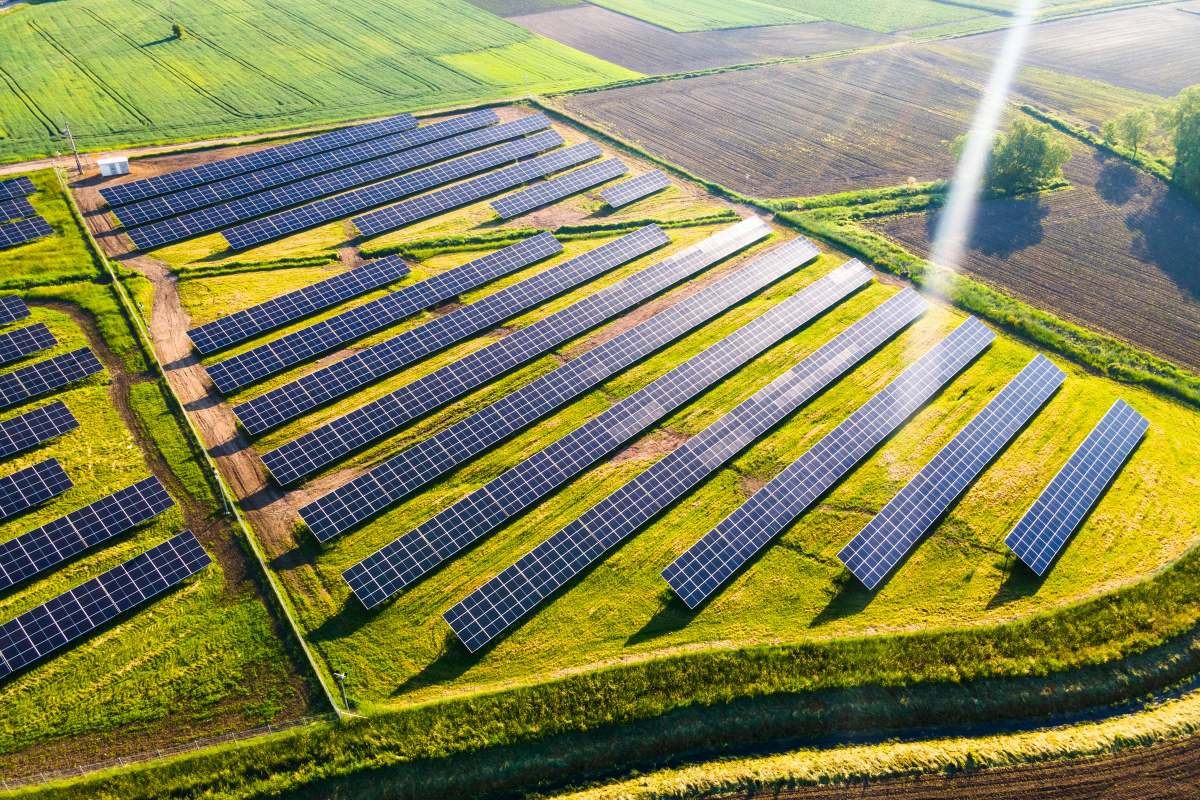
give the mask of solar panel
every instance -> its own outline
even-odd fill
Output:
[[[868,589],[875,589],[1025,423],[1034,415],[1065,378],[1065,374],[1040,354],[943,448],[839,553],[839,558]]]
[[[20,297],[13,295],[0,296],[0,324],[6,324],[29,317],[30,313],[25,303]]]
[[[445,613],[444,618],[469,650],[478,650],[508,629],[546,598],[666,508],[673,504],[738,452],[757,439],[922,313],[927,305],[913,290],[905,290],[873,311],[698,434],[596,504]]]
[[[0,365],[6,365],[16,361],[26,356],[55,346],[58,342],[45,324],[37,324],[17,329],[0,335]]]
[[[150,477],[40,527],[0,544],[0,592],[61,564],[86,550],[96,546],[153,518],[172,506],[174,502],[157,478]]]
[[[375,467],[299,511],[313,535],[323,542],[374,514],[398,499],[548,414],[744,298],[820,254],[809,241],[801,239],[777,247],[729,277],[677,303],[467,417]]]
[[[71,642],[93,632],[108,622],[159,595],[205,568],[211,561],[193,534],[185,530],[171,539],[62,594],[0,626],[0,679],[61,649]]]
[[[78,427],[78,423],[69,410],[60,400],[29,412],[0,423],[0,458],[6,458],[14,454],[31,448]]]
[[[611,158],[594,164],[588,165],[558,177],[539,182],[528,188],[493,201],[490,205],[502,219],[510,219],[526,212],[555,202],[625,174],[629,170],[619,159]]]
[[[548,257],[562,252],[562,245],[549,233],[540,233],[515,244],[386,295],[212,365],[206,369],[220,390],[227,393],[380,330],[415,313]],[[256,428],[251,433],[262,432]]]
[[[1150,423],[1123,400],[1117,400],[1056,475],[1006,538],[1006,545],[1037,575],[1044,575],[1071,535],[1078,527],[1144,436]]]
[[[601,198],[613,209],[621,208],[647,196],[667,188],[671,184],[668,176],[661,170],[653,170],[600,191]]]
[[[320,174],[396,154],[414,147],[491,125],[499,121],[498,115],[489,109],[466,114],[444,121],[340,148],[282,164],[134,202],[116,209],[116,214],[124,225],[131,227],[179,215],[189,211],[262,191]]]
[[[54,234],[53,229],[41,216],[14,222],[0,223],[0,248],[12,247]]]
[[[72,482],[56,459],[49,459],[0,478],[0,520],[10,518],[34,506],[63,493],[72,487]]]
[[[624,444],[871,280],[871,272],[854,260],[802,290],[744,326],[538,452],[344,572],[343,577],[365,608],[372,608],[430,572]],[[362,499],[344,498],[345,509],[354,511],[371,496],[364,486]],[[388,491],[390,484],[380,484],[380,491]]]
[[[27,198],[23,197],[0,200],[0,221],[6,221],[19,219],[36,216],[36,212],[32,205]]]
[[[254,337],[398,280],[409,273],[409,267],[398,255],[367,262],[361,266],[216,320],[188,331],[188,335],[199,352],[209,354]]]
[[[85,347],[0,375],[0,408],[8,408],[31,398],[54,390],[101,371],[103,367],[92,352]]]
[[[0,180],[0,199],[9,199],[28,196],[37,190],[29,177],[19,177],[14,179]]]
[[[408,194],[460,177],[460,173],[471,174],[515,159],[510,152],[514,147],[520,156],[561,144],[561,139],[548,137],[538,140],[540,149],[526,151],[533,145],[527,140],[512,142],[504,149],[496,149],[392,178],[400,173],[548,127],[550,122],[539,114],[502,125],[498,125],[437,141],[388,156],[325,173],[133,228],[126,232],[141,250],[181,241],[232,225],[239,231],[246,221],[376,181],[389,180],[271,217],[303,221],[308,228],[394,199],[396,190]],[[319,212],[328,212],[317,223],[310,221]]]
[[[476,149],[490,143],[516,139],[488,149],[406,174],[396,175],[402,171],[380,161],[350,168],[358,172],[372,168],[369,180],[356,180],[350,185],[357,186],[375,180],[381,181],[342,194],[258,219],[240,223],[222,231],[222,235],[233,249],[245,249],[378,206],[558,147],[563,143],[562,137],[552,130],[543,130],[550,122],[539,114],[511,122],[431,144],[426,148],[439,151],[439,159]],[[242,215],[245,220],[266,212],[260,210]],[[522,138],[516,138],[523,132],[532,133],[538,130],[542,132]],[[402,158],[417,153],[415,149],[395,158]],[[296,205],[294,198],[280,207]],[[317,197],[332,193],[322,190]],[[318,176],[314,181],[324,180],[327,176]]]
[[[446,187],[353,219],[354,225],[363,236],[376,236],[469,204],[550,174],[591,160],[601,155],[600,147],[591,142],[585,142],[502,169],[468,181]]]
[[[447,403],[494,378],[542,354],[687,277],[770,234],[770,229],[760,220],[754,218],[728,228],[698,244],[634,274],[453,363],[439,369],[337,419],[263,456],[275,480],[283,481],[309,473],[365,445],[391,434],[409,421]],[[651,226],[655,236],[662,232]],[[601,247],[619,244],[622,240]]]
[[[699,606],[788,525],[854,467],[948,381],[969,364],[994,338],[994,334],[975,318],[970,318],[796,460],[673,562],[661,573],[671,587],[690,609]]]
[[[409,114],[402,114],[381,121],[355,126],[249,153],[110,187],[101,188],[100,193],[111,206],[116,206],[253,171],[364,141],[415,128],[418,122]]]

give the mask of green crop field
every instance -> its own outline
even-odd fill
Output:
[[[569,89],[637,75],[524,30],[461,0],[417,0],[254,3],[247,0],[134,0],[73,0],[69,3],[21,5],[0,15],[0,160],[18,160],[66,148],[56,133],[68,122],[81,145],[92,149],[267,130],[492,99],[517,93]],[[178,22],[187,30],[183,38],[173,38],[172,24]]]
[[[886,0],[868,3],[839,2],[835,0],[709,0],[670,0],[664,3],[653,0],[597,0],[598,5],[680,32],[811,22],[818,20],[833,21],[881,32],[891,32],[980,17],[986,13],[982,10],[942,3],[935,0]]]

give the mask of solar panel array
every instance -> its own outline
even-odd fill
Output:
[[[0,199],[8,199],[28,196],[37,190],[29,177],[20,177],[14,179],[0,180]]]
[[[1117,400],[1056,475],[1006,538],[1006,545],[1037,575],[1044,575],[1069,538],[1092,508],[1147,431],[1149,422],[1123,400]]]
[[[398,280],[409,273],[409,267],[398,255],[370,261],[359,267],[216,320],[188,331],[188,335],[199,352],[209,354],[307,316]]]
[[[56,459],[49,459],[0,478],[0,520],[12,517],[38,504],[63,493],[72,487],[72,482]]]
[[[184,531],[171,539],[68,591],[0,626],[0,679],[61,649],[69,643],[90,633],[124,613],[144,603],[199,572],[212,561],[190,531]]]
[[[53,229],[41,216],[21,220],[14,222],[0,223],[0,248],[12,247],[54,234]]]
[[[363,236],[375,236],[466,205],[564,169],[589,161],[601,155],[600,147],[591,142],[585,142],[457,184],[357,217],[351,221]]]
[[[14,220],[36,216],[36,212],[32,205],[26,197],[20,197],[0,200],[0,221]]]
[[[253,171],[364,141],[415,128],[418,122],[409,114],[402,114],[383,120],[343,129],[242,155],[101,189],[101,194],[112,207]]]
[[[499,121],[498,115],[489,109],[469,113],[441,122],[382,137],[256,171],[123,205],[115,211],[123,224],[132,227],[259,192],[316,175],[392,155],[418,146],[490,125]]]
[[[64,403],[57,401],[46,406],[41,407],[0,423],[0,458],[6,458],[14,454],[31,448],[78,427],[78,423]]]
[[[490,205],[502,219],[510,219],[531,210],[557,201],[627,173],[628,169],[619,159],[611,158],[581,168],[561,176],[538,183],[528,188],[493,201]]]
[[[343,577],[365,608],[372,608],[459,553],[636,436],[871,280],[871,274],[860,262],[850,262],[801,291],[558,440],[344,572]]]
[[[913,290],[906,290],[876,309],[701,432],[586,511],[445,613],[445,619],[468,650],[477,651],[504,632],[549,596],[662,511],[670,506],[722,465],[922,313],[927,305]]]
[[[923,468],[839,553],[839,559],[869,589],[875,589],[1025,423],[1034,415],[1065,378],[1065,374],[1040,354],[1028,365]]]
[[[147,249],[181,241],[231,225],[257,230],[263,227],[246,221],[386,178],[392,179],[268,218],[307,221],[301,229],[344,216],[427,188],[513,160],[511,154],[501,158],[492,150],[393,178],[400,173],[492,144],[514,138],[549,126],[549,121],[538,115],[464,134],[388,156],[308,178],[133,228],[127,232],[138,248]],[[520,151],[523,156],[558,145],[562,140],[543,141],[540,150]],[[507,145],[513,148],[529,142],[522,140]],[[314,217],[322,217],[316,224],[309,220]]]
[[[557,409],[646,356],[819,254],[810,242],[800,239],[773,249],[733,275],[677,303],[467,417],[371,469],[300,511],[312,534],[323,541],[374,514],[391,503]],[[311,519],[304,515],[309,507],[317,510]]]
[[[602,199],[613,209],[621,208],[649,195],[662,190],[670,186],[670,181],[667,175],[661,170],[653,170],[605,189],[600,192]]]
[[[31,354],[51,348],[57,344],[57,340],[44,323],[37,324],[17,329],[0,335],[0,365],[9,364]]]
[[[207,367],[208,373],[220,390],[226,393],[250,384],[386,327],[424,309],[548,257],[562,253],[562,245],[549,233],[541,233],[517,243],[299,330]],[[257,426],[249,429],[253,435],[263,431]]]
[[[0,544],[0,590],[4,590],[67,561],[85,550],[94,547],[151,519],[172,506],[174,502],[157,478],[150,477],[45,525]]]
[[[853,413],[667,567],[661,574],[687,607],[695,609],[765,547],[768,543],[865,457],[958,372],[965,368],[994,338],[994,334],[975,318],[969,319]]]
[[[28,317],[30,313],[27,306],[21,298],[15,295],[9,295],[0,297],[0,324],[7,324]]]
[[[88,348],[84,347],[46,360],[35,363],[0,376],[0,408],[11,407],[31,398],[65,386],[73,382],[102,371],[103,367],[95,356]]]
[[[307,474],[370,442],[384,437],[415,416],[445,403],[534,357],[648,296],[642,291],[647,281],[628,278],[464,357],[264,455],[263,460],[277,481],[285,483]],[[667,238],[657,227],[652,226],[590,251],[596,261],[606,265],[597,272],[631,260],[661,245]],[[678,264],[659,269],[664,275],[677,274]]]

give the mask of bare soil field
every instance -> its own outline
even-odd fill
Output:
[[[803,65],[782,65],[563,97],[565,108],[701,176],[748,194],[764,197],[806,196],[904,183],[910,177],[923,181],[947,177],[953,164],[947,143],[965,130],[978,95],[972,86],[951,80],[906,50],[891,50]]]
[[[1186,86],[1200,82],[1200,15],[1176,6],[1168,5],[1081,17],[1042,24],[1034,28],[1026,56],[1026,63],[1163,96],[1172,96]],[[973,51],[992,53],[999,49],[1003,34],[996,32],[955,40],[954,45]]]
[[[1200,251],[1200,210],[1159,181],[1119,160],[1078,144],[1063,172],[1073,187],[1035,197],[984,203],[964,266],[966,272],[1032,303],[1111,334],[1191,368],[1200,369],[1200,274],[1196,269],[1196,253]],[[927,254],[937,214],[917,214],[891,218],[876,226],[920,254]]]
[[[674,32],[597,6],[582,5],[576,7],[514,17],[509,20],[532,31],[613,63],[647,74],[663,74],[850,49],[890,41],[892,37],[836,23],[827,22],[682,33]]]

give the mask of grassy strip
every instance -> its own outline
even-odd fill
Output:
[[[165,379],[133,384],[130,388],[130,399],[131,407],[168,466],[194,501],[208,508],[217,509],[219,502],[213,491],[213,483],[200,465],[203,461],[203,455],[193,441],[187,437],[176,415],[172,413],[168,390],[164,385]]]
[[[204,278],[224,275],[307,267],[319,267],[338,261],[338,255],[332,252],[308,256],[279,258],[266,261],[232,261],[210,264],[184,265],[175,270],[181,280]]]
[[[1075,125],[1061,118],[1030,105],[1023,104],[1018,107],[1025,113],[1080,141],[1124,159],[1135,166],[1169,184],[1173,183],[1172,171],[1169,165],[1161,160],[1148,155],[1143,151],[1135,155],[1132,149],[1119,144],[1111,144],[1082,126]]]

